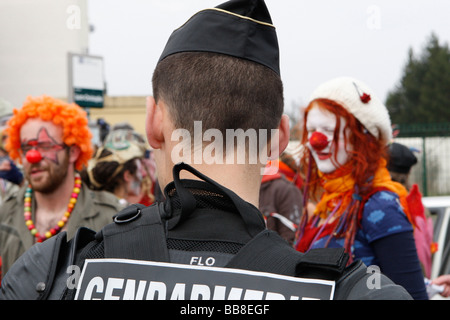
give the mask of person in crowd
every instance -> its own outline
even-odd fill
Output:
[[[89,160],[87,169],[82,172],[82,179],[92,190],[104,190],[113,194],[118,198],[120,203],[124,206],[134,203],[138,203],[143,197],[143,181],[146,174],[143,164],[143,160],[145,155],[145,150],[139,145],[132,141],[127,141],[125,145],[115,145],[111,143],[107,143],[104,147],[99,148],[93,158]]]
[[[306,177],[305,185],[307,200],[310,198],[318,202],[312,213],[304,213],[297,232],[296,249],[303,252],[322,247],[343,247],[350,255],[352,259],[360,259],[368,266],[375,265],[394,282],[403,286],[416,299],[428,299],[413,236],[413,223],[406,199],[407,190],[400,184],[392,180],[387,169],[387,145],[391,140],[392,135],[390,119],[387,109],[368,86],[361,81],[350,77],[339,77],[320,84],[313,93],[309,105],[305,110],[302,143],[306,150],[300,163]]]
[[[401,183],[407,190],[411,190],[412,186],[410,179],[411,170],[413,166],[417,164],[418,160],[412,149],[402,144],[395,142],[391,142],[388,147],[388,151],[389,157],[387,167],[391,176],[392,180]]]
[[[294,173],[280,158],[276,165],[283,164],[283,169],[279,168],[277,173],[263,175],[261,183],[258,208],[265,217],[268,229],[278,232],[289,244],[293,244],[297,227],[300,220],[300,215],[302,211],[302,194],[298,186],[294,182]],[[289,176],[290,180],[282,173],[292,174]],[[269,163],[268,166],[274,165]]]
[[[443,291],[439,293],[442,297],[450,297],[450,274],[443,274],[445,275],[441,275],[436,278],[432,280],[432,283],[439,286],[443,286]]]
[[[13,112],[13,108],[12,104],[0,99],[0,205],[7,198],[18,190],[23,181],[23,175],[20,169],[16,165],[9,157],[8,153],[5,149],[4,145],[7,137],[4,131],[7,127],[7,123],[11,117]]]
[[[417,164],[418,160],[411,148],[396,142],[392,142],[388,148],[389,158],[387,168],[391,176],[392,180],[398,182],[404,186],[408,192],[406,198],[411,215],[415,225],[414,234],[415,241],[419,259],[422,267],[423,273],[426,278],[431,278],[431,273],[432,255],[437,247],[433,241],[433,225],[432,220],[428,211],[424,206],[422,202],[422,195],[417,184],[412,184],[410,180],[411,170],[413,166]]]
[[[23,175],[19,168],[15,164],[11,159],[9,159],[8,155],[3,153],[4,151],[0,145],[0,179],[4,182],[8,182],[14,185],[19,186],[23,183]],[[2,189],[1,198],[2,199],[6,198],[8,193],[11,193],[8,188],[4,188],[6,189]],[[2,157],[1,154],[5,154]]]
[[[134,128],[127,122],[122,122],[114,125],[111,132],[106,136],[104,143],[105,147],[111,150],[121,151],[130,148],[128,147],[134,144],[132,153],[136,154],[139,153],[138,161],[134,161],[138,170],[136,171],[137,179],[141,181],[139,188],[141,192],[137,193],[137,182],[134,183],[135,192],[127,194],[127,203],[140,203],[145,205],[149,205],[153,203],[155,199],[154,192],[156,176],[154,161],[152,158],[152,153],[144,139],[140,133],[136,132]],[[137,149],[141,150],[138,153]]]
[[[23,182],[23,174],[14,162],[9,157],[7,152],[4,148],[3,141],[1,140],[0,141],[0,205],[9,197],[18,191]],[[0,138],[2,138],[2,133],[0,133]]]
[[[98,232],[82,229],[69,244],[52,237],[49,243],[37,244],[18,260],[4,279],[0,292],[1,299],[105,299],[109,298],[194,299],[200,296],[204,299],[274,299],[281,296],[296,299],[307,297],[343,299],[359,298],[412,299],[406,290],[380,274],[378,290],[369,290],[367,268],[359,261],[346,269],[347,256],[342,249],[321,249],[312,253],[299,253],[275,232],[267,229],[261,213],[258,209],[261,173],[269,159],[277,159],[289,142],[289,118],[283,114],[283,88],[280,74],[278,40],[269,12],[263,0],[233,0],[197,13],[171,35],[153,74],[153,97],[147,98],[146,137],[155,154],[159,183],[164,191],[166,201],[148,206],[132,205],[120,212],[111,223]],[[220,152],[227,139],[214,145],[216,162],[200,158],[188,163],[189,158],[202,151],[213,153],[208,143],[188,140],[196,132],[195,121],[202,121],[202,133],[225,137],[228,130],[235,130],[276,131],[270,140],[261,137],[256,149],[249,143]],[[83,268],[83,276],[76,286],[67,286],[67,275],[59,271],[66,269],[67,265]],[[247,152],[248,160],[256,150],[264,161],[236,163],[236,150]],[[186,162],[179,162],[172,152],[180,149],[179,142],[186,148]],[[32,268],[26,263],[38,259],[42,262],[41,268]],[[172,139],[175,132],[181,134],[189,143]],[[335,279],[338,284],[335,288],[325,279]],[[291,285],[296,288],[290,293],[284,290]],[[39,279],[48,279],[36,289]],[[294,277],[311,278],[303,282]],[[120,259],[120,267],[115,267],[116,259]],[[125,278],[127,285],[124,291],[122,284]],[[109,279],[106,289],[103,279]]]
[[[21,171],[9,157],[8,153],[5,149],[4,146],[6,138],[5,130],[7,126],[7,123],[11,117],[13,112],[13,105],[7,101],[0,98],[0,205],[8,198],[18,191],[23,181],[23,175]],[[0,281],[2,276],[1,271],[2,260],[0,254]]]
[[[8,122],[6,147],[12,160],[21,162],[26,181],[21,189],[14,195],[5,200],[0,209],[0,254],[2,261],[2,271],[3,277],[14,262],[28,249],[37,242],[43,242],[64,230],[69,240],[81,226],[98,230],[112,221],[112,217],[121,208],[116,198],[109,193],[91,191],[81,181],[79,172],[86,165],[92,154],[91,138],[86,113],[77,105],[69,104],[49,96],[36,97],[28,97],[20,109],[14,110],[14,114]]]

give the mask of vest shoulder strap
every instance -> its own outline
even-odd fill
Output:
[[[305,253],[299,252],[293,248],[275,232],[270,230],[265,230],[255,237],[243,247],[229,263],[226,267],[235,268],[241,268],[256,271],[260,271],[309,278],[316,278],[328,280],[337,280],[343,273],[347,263],[348,257],[343,248],[333,248],[315,249]]]
[[[118,258],[142,260],[154,260],[164,262],[169,262],[169,255],[166,243],[166,236],[165,227],[161,218],[159,204],[154,204],[148,207],[138,204],[134,204],[120,211],[114,218],[114,222],[104,227],[101,232],[101,236],[103,237],[105,258]]]

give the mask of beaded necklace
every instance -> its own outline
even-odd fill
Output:
[[[80,192],[81,184],[81,179],[80,175],[76,172],[74,186],[71,197],[68,204],[67,209],[63,216],[52,229],[48,230],[44,234],[40,234],[37,230],[32,220],[31,213],[31,207],[32,191],[31,184],[27,187],[24,198],[24,215],[25,223],[28,228],[33,236],[35,237],[37,242],[42,242],[47,239],[60,232],[67,222],[74,208],[77,201],[78,196]]]

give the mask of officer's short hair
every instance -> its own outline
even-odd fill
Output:
[[[210,128],[219,129],[224,135],[227,129],[274,129],[278,127],[283,110],[283,86],[280,76],[268,67],[245,59],[237,58],[228,55],[206,52],[186,52],[171,55],[160,62],[157,66],[153,75],[153,95],[157,103],[161,98],[168,107],[176,128],[188,129],[193,134],[194,121],[202,121],[203,132]]]

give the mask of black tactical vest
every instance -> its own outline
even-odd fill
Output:
[[[74,265],[81,269],[89,259],[128,259],[132,261],[153,261],[165,263],[188,264],[201,263],[208,266],[236,270],[245,270],[283,276],[331,281],[335,284],[333,299],[412,299],[405,289],[396,285],[384,275],[379,275],[379,287],[371,288],[368,284],[372,274],[361,261],[356,261],[347,267],[348,256],[342,248],[315,249],[305,253],[298,252],[276,233],[265,229],[264,221],[261,214],[255,207],[241,199],[232,192],[185,164],[174,166],[174,182],[165,189],[165,195],[170,200],[147,207],[133,204],[116,215],[113,222],[96,233],[83,227],[72,240],[67,242],[63,233],[31,248],[13,267],[2,282],[0,298],[11,299],[74,299],[76,292],[75,286],[69,286]],[[180,170],[188,170],[204,181],[179,180]]]

